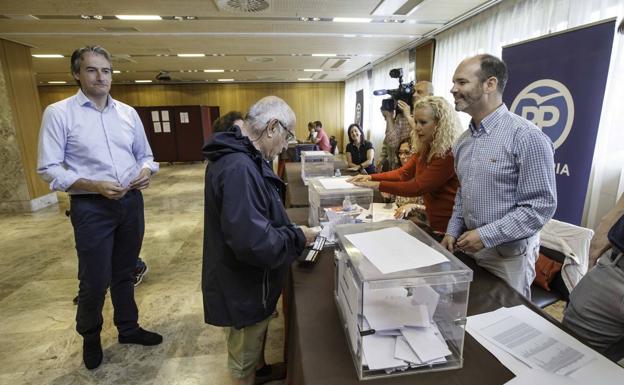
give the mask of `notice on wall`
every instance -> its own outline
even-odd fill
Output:
[[[154,128],[154,132],[157,133],[158,133],[162,132],[161,125],[161,123],[159,122],[154,122],[153,124]]]
[[[189,116],[188,112],[180,112],[180,122],[183,123],[189,123]]]
[[[162,110],[161,113],[162,121],[167,121],[171,120],[169,118],[169,111],[165,110]]]
[[[170,122],[163,122],[162,124],[163,128],[163,132],[167,133],[171,132],[170,127]]]
[[[159,114],[159,112],[157,111],[151,111],[152,120],[153,122],[157,122],[160,121]]]

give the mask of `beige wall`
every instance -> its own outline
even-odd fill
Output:
[[[18,200],[27,202],[50,193],[47,184],[40,179],[36,172],[38,137],[41,121],[42,112],[32,66],[32,61],[29,47],[0,39],[0,69],[2,77],[2,99],[7,101],[1,106],[2,124],[1,135],[5,145],[11,145],[14,152],[12,159],[3,159],[2,167],[6,170],[10,165],[6,162],[15,162],[11,167],[20,169],[21,173],[11,171],[13,178],[17,178],[17,174],[22,174],[26,184],[27,196],[20,196]],[[5,175],[0,182],[5,188],[12,178],[6,179]],[[3,150],[3,157],[9,156]],[[8,200],[7,196],[3,196],[3,201]]]
[[[339,143],[342,143],[343,106],[344,102],[344,82],[334,83],[251,83],[229,84],[194,84],[172,85],[113,85],[111,93],[116,99],[133,106],[192,105],[199,105],[220,106],[221,115],[231,110],[238,110],[245,113],[253,103],[262,97],[269,95],[275,95],[284,99],[293,109],[297,117],[297,126],[296,131],[298,139],[304,139],[308,136],[307,121],[321,120],[328,135],[335,135]],[[72,95],[77,91],[76,86],[40,86],[39,91],[42,107]]]

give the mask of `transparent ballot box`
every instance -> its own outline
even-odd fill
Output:
[[[334,156],[328,152],[322,151],[301,151],[301,173],[302,179],[306,185],[310,178],[319,177],[329,177],[334,175]]]
[[[349,348],[360,380],[455,369],[463,367],[463,349],[469,288],[473,275],[472,271],[453,255],[440,246],[438,242],[410,221],[398,220],[388,220],[383,222],[337,225],[338,244],[335,261],[336,265],[334,294]]]
[[[349,177],[327,177],[323,178],[314,178],[309,180],[308,187],[309,211],[308,221],[310,226],[324,225],[330,222],[333,224],[342,223],[347,223],[368,222],[372,221],[373,199],[373,189],[367,188],[359,187],[346,182]]]

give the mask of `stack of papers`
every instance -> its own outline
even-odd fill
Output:
[[[346,235],[346,237],[381,273],[385,274],[429,266],[449,261],[444,255],[397,227],[391,227],[373,231]]]
[[[604,357],[583,344],[525,306],[521,305],[511,308],[501,308],[495,311],[468,317],[466,330],[504,365],[518,377],[510,382],[516,384],[527,384],[532,380],[531,384],[582,384],[603,385],[621,383],[624,376],[624,370]],[[557,378],[559,382],[547,380]],[[540,373],[550,373],[545,376]]]
[[[320,178],[319,181],[322,186],[327,190],[344,189],[352,189],[361,188],[347,182],[348,177],[332,177],[330,178]]]
[[[370,370],[377,370],[400,369],[446,362],[446,357],[452,354],[438,328],[431,319],[440,295],[426,285],[409,291],[403,288],[394,288],[371,290],[367,291],[364,298],[364,327],[368,330],[374,330],[374,334],[363,336],[363,354]],[[425,296],[416,298],[415,292]]]

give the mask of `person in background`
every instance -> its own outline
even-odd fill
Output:
[[[414,197],[396,196],[395,199],[395,204],[397,208],[395,212],[395,218],[399,219],[412,217],[422,224],[428,224],[426,217],[424,202],[421,196]],[[413,153],[410,139],[406,139],[401,142],[399,146],[397,156],[401,167],[405,166],[412,157]],[[382,192],[382,196],[391,198],[393,196]]]
[[[311,143],[315,143],[316,137],[316,133],[315,126],[314,122],[309,122],[307,126],[309,133],[308,137],[307,137],[306,141]]]
[[[431,96],[419,100],[414,107],[414,118],[416,125],[412,133],[412,141],[414,154],[407,163],[398,169],[383,173],[370,175],[359,175],[347,180],[358,186],[374,188],[381,192],[399,196],[411,197],[422,196],[429,224],[432,230],[438,232],[444,232],[452,212],[455,195],[459,185],[454,169],[453,157],[451,147],[459,133],[460,128],[458,117],[448,102],[440,97]]]
[[[401,112],[397,114],[395,110],[380,109],[386,123],[386,128],[385,135],[382,147],[376,167],[378,172],[393,170],[400,167],[398,158],[395,156],[398,150],[398,146],[402,141],[410,139],[410,133],[413,128],[409,121],[412,117],[413,105],[420,99],[426,96],[432,96],[434,92],[432,83],[428,81],[420,81],[415,84],[412,99],[411,106],[400,100],[396,102]]]
[[[461,62],[454,73],[452,91],[455,101],[455,109],[469,114],[472,118],[469,128],[460,137],[454,147],[455,166],[461,187],[457,194],[453,211],[442,245],[452,252],[456,247],[472,254],[478,264],[504,280],[530,300],[530,286],[535,276],[535,264],[539,249],[539,232],[546,222],[551,219],[557,206],[553,144],[547,135],[531,122],[509,111],[501,99],[508,76],[506,64],[495,56],[484,54],[468,58]]]
[[[241,112],[237,111],[229,111],[229,112],[220,117],[215,120],[212,126],[213,130],[213,133],[220,132],[228,131],[232,129],[234,125],[240,126],[242,124],[244,117]]]
[[[304,226],[299,227],[291,223],[280,197],[285,185],[273,172],[269,164],[287,145],[289,139],[294,138],[295,116],[291,108],[280,98],[270,95],[254,103],[243,124],[231,131],[216,133],[203,149],[207,164],[205,182],[204,228],[202,286],[205,323],[223,327],[227,336],[228,368],[235,384],[258,384],[281,378],[285,375],[283,365],[266,365],[263,354],[267,328],[282,290],[290,265],[303,250],[305,244],[313,241],[317,233]]]
[[[354,123],[349,126],[348,131],[349,142],[346,147],[346,156],[348,167],[349,169],[369,174],[375,173],[374,156],[374,149],[372,143],[365,139],[363,131],[357,123]]]
[[[320,150],[329,152],[331,151],[331,147],[330,143],[329,138],[326,132],[324,131],[322,123],[319,121],[314,121],[316,136],[314,143],[318,145]]]
[[[88,370],[97,368],[103,359],[100,335],[103,323],[102,313],[106,292],[109,287],[114,311],[114,322],[118,332],[118,342],[127,344],[156,345],[162,342],[162,335],[142,329],[138,323],[138,311],[134,296],[133,274],[142,245],[145,226],[143,197],[141,191],[149,186],[151,175],[159,170],[159,164],[155,163],[139,116],[133,108],[112,98],[109,94],[112,80],[111,54],[100,46],[87,46],[73,51],[70,62],[72,75],[80,87],[76,95],[48,106],[44,112],[40,133],[37,171],[53,190],[69,192],[71,204],[70,216],[74,230],[76,248],[78,256],[79,299],[77,307],[76,330],[83,338],[83,363]]]

